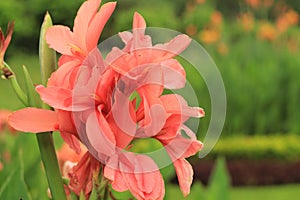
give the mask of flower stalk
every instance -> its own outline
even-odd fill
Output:
[[[28,105],[28,99],[26,95],[21,88],[18,82],[14,72],[13,71],[9,65],[3,61],[3,67],[2,65],[1,70],[2,78],[10,80],[10,82],[14,90],[17,95],[17,96],[24,105]]]
[[[39,147],[42,160],[44,165],[47,178],[51,193],[53,199],[65,200],[66,198],[62,179],[55,150],[52,136],[51,132],[46,132],[37,134],[37,139]],[[53,71],[55,71],[55,65],[56,59],[54,50],[51,50],[48,46],[45,40],[45,34],[47,29],[52,25],[52,21],[50,15],[47,13],[45,16],[44,21],[41,28],[40,39],[39,54],[41,69],[42,80],[43,84],[45,84]],[[45,104],[41,106],[46,108]],[[39,106],[38,104],[33,106]]]

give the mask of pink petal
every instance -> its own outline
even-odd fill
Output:
[[[117,154],[116,154],[111,157],[110,158],[104,169],[104,176],[110,180],[112,181],[112,188],[117,191],[120,192],[122,192],[128,190],[128,188],[127,184],[124,179],[122,174],[119,170],[119,158]]]
[[[79,67],[80,67],[81,63],[80,61],[73,58],[74,59],[68,60],[71,58],[63,55],[62,57],[67,59],[66,60],[65,63],[62,65],[53,73],[52,74],[48,81],[48,86],[56,86],[61,87],[68,88],[72,89],[73,85],[72,86],[72,81],[77,78],[77,75],[73,73],[74,71],[77,72]]]
[[[195,117],[199,118],[204,116],[205,114],[203,109],[198,107],[189,107],[187,104],[187,103],[183,97],[179,95],[175,94],[168,94],[160,97],[160,99],[163,103],[167,112],[169,113],[182,115],[183,116],[191,117]]]
[[[170,89],[177,89],[182,88],[185,86],[186,80],[186,75],[185,71],[181,65],[177,60],[173,59],[169,59],[161,63],[163,74],[163,81],[165,88]]]
[[[106,60],[110,66],[112,68],[117,72],[121,74],[125,74],[130,71],[131,71],[133,67],[137,66],[137,60],[131,55],[126,53],[118,48],[114,47],[113,47],[111,52],[107,55]]]
[[[143,17],[137,12],[134,13],[133,25],[133,29],[142,29],[146,28],[146,23]]]
[[[73,135],[67,132],[62,132],[61,130],[61,136],[65,142],[69,145],[70,148],[74,150],[77,154],[80,154],[81,152],[80,143],[78,139],[79,138],[77,138]]]
[[[126,153],[125,157],[120,157],[121,161],[120,165],[120,169],[123,175],[125,181],[126,181],[130,191],[138,200],[147,199],[153,199],[162,200],[164,196],[164,184],[163,179],[157,166],[151,158],[147,156],[143,155],[135,155],[131,153]],[[127,158],[133,165],[123,164],[127,162]]]
[[[55,25],[55,26],[49,28],[46,33],[46,40],[49,45],[50,48],[52,48],[62,54],[68,55],[72,55],[71,48],[70,44],[74,44],[74,38],[73,34],[68,27],[59,25]]]
[[[126,46],[128,42],[129,43],[132,39],[133,35],[131,32],[127,31],[122,31],[124,32],[120,32],[119,35],[122,40],[125,44]],[[124,49],[122,50],[126,52],[128,52],[124,50]]]
[[[121,131],[128,135],[132,137],[135,136],[136,130],[136,117],[135,115],[133,106],[129,100],[129,97],[122,93],[119,88],[116,88],[114,94],[114,103],[112,109],[112,116],[115,123]]]
[[[59,122],[59,127],[60,131],[62,131],[70,133],[74,135],[77,135],[77,131],[75,126],[74,124],[73,117],[73,113],[68,111],[60,110],[56,110]]]
[[[37,92],[40,94],[41,98],[44,102],[57,109],[66,110],[72,111],[72,92],[71,90],[58,87],[54,87],[52,86],[45,88],[44,86],[40,85],[36,87]]]
[[[86,124],[86,133],[90,143],[94,149],[98,152],[98,154],[110,155],[114,154],[115,150],[116,143],[114,135],[109,126],[109,125],[100,110],[97,117],[95,112],[92,112],[90,115],[87,119]]]
[[[15,129],[20,131],[37,133],[41,132],[54,131],[58,129],[58,120],[56,112],[48,110],[46,110],[35,108],[25,108],[21,110],[19,110],[10,115],[8,119],[9,124]]]
[[[70,62],[74,60],[74,57],[73,56],[65,55],[61,55],[59,58],[58,63],[58,67],[59,67],[68,62]]]
[[[134,138],[134,134],[128,134],[121,129],[117,124],[112,114],[109,114],[107,117],[107,121],[110,125],[110,127],[115,136],[116,140],[116,144],[119,148],[123,149],[127,147],[133,139]],[[133,108],[132,110],[134,111]]]
[[[187,35],[182,34],[173,38],[170,42],[163,44],[158,44],[153,47],[153,56],[157,62],[160,61],[166,60],[178,55],[184,50],[187,48],[191,41],[191,37],[190,39]]]
[[[190,187],[192,183],[193,179],[193,169],[191,165],[184,159],[178,159],[173,163],[175,168],[176,173],[177,175],[180,188],[185,198],[190,192]]]
[[[74,25],[73,29],[75,37],[77,41],[77,45],[84,51],[87,52],[88,50],[86,44],[87,35],[89,23],[91,22],[97,11],[100,5],[101,1],[102,0],[88,0],[90,1],[85,1],[81,6],[78,11],[76,17],[74,21]]]
[[[154,97],[150,94],[145,93],[143,96],[143,102],[145,117],[143,122],[143,126],[139,128],[137,133],[137,137],[151,137],[156,135],[164,126],[167,118],[165,109],[162,103],[159,98],[155,97]]]
[[[164,128],[160,131],[158,135],[155,136],[156,139],[160,141],[164,144],[167,144],[174,139],[177,135],[179,130],[182,123],[182,117],[179,115],[171,115],[171,116],[167,118]]]
[[[87,34],[86,38],[87,46],[87,50],[90,51],[95,48],[97,47],[98,41],[104,27],[108,20],[112,14],[115,8],[116,4],[116,2],[110,2],[101,6],[101,7],[99,11],[94,17],[89,25]]]
[[[123,192],[128,190],[129,189],[127,184],[124,179],[121,172],[118,170],[116,170],[115,173],[115,178],[113,182],[112,181],[112,185],[113,189],[119,192]]]
[[[189,132],[185,130],[185,132],[190,138],[182,136],[180,132],[176,135],[176,137],[166,141],[165,142],[164,137],[158,137],[157,139],[163,139],[161,141],[169,155],[172,160],[174,161],[178,159],[182,159],[188,157],[189,157],[197,153],[203,146],[201,142],[197,140],[195,134],[190,130]]]

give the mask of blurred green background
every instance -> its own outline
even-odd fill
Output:
[[[300,162],[300,109],[298,105],[300,101],[300,32],[299,23],[300,1],[290,0],[205,0],[166,0],[162,1],[154,0],[120,0],[114,13],[104,30],[101,41],[121,31],[130,29],[134,11],[140,12],[146,19],[148,26],[170,28],[187,34],[204,46],[219,68],[225,85],[227,97],[227,117],[221,138],[211,153],[206,158],[199,161],[196,157],[190,160],[195,163],[204,162],[223,156],[227,161],[234,160],[276,160],[287,164]],[[21,67],[24,63],[31,73],[35,83],[40,83],[39,73],[38,46],[39,29],[45,12],[49,11],[55,24],[63,24],[71,27],[77,11],[83,0],[64,1],[56,0],[6,0],[0,2],[0,26],[5,30],[8,21],[15,20],[15,29],[12,41],[6,55],[6,60],[15,70],[22,84]],[[4,190],[8,177],[17,176],[23,192],[30,191],[31,199],[45,199],[47,187],[41,169],[37,147],[34,136],[26,134],[11,135],[6,132],[0,132],[0,198]],[[210,180],[209,186],[203,186],[198,182],[193,186],[192,193],[189,199],[290,199],[294,199],[299,196],[300,186],[292,182],[288,182],[280,186],[256,186],[230,187],[230,180],[233,173],[227,174],[224,160],[220,159],[219,165],[221,170],[210,175]],[[187,78],[197,93],[200,106],[204,108],[207,114],[201,121],[199,130],[197,134],[199,138],[203,139],[209,124],[210,116],[210,98],[206,87],[200,76],[193,76],[191,69],[187,67]],[[14,94],[9,83],[4,80],[0,80],[0,109],[16,110],[23,107]],[[173,184],[167,184],[167,194],[166,199],[173,199],[172,195],[178,197],[178,188]],[[141,146],[151,149],[151,143]],[[14,170],[21,174],[11,175]],[[221,192],[223,196],[212,195]],[[172,171],[171,168],[164,171]],[[13,185],[18,183],[9,183]]]

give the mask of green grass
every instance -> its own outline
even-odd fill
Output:
[[[294,185],[290,185],[270,186],[263,186],[257,187],[259,186],[253,187],[235,187],[230,189],[231,200],[291,200],[298,199],[300,195],[300,185],[296,184]]]
[[[291,185],[267,186],[262,186],[240,187],[234,187],[230,188],[230,200],[292,200],[297,199],[300,195],[300,184],[293,184]],[[197,183],[193,188],[191,194],[186,198],[184,198],[180,191],[178,186],[172,185],[166,185],[166,200],[172,199],[181,200],[204,200],[211,199],[207,195],[206,188]],[[222,199],[213,199],[216,200],[224,200]]]

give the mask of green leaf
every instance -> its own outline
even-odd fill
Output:
[[[2,185],[0,189],[0,199],[15,199],[30,200],[32,199],[28,191],[28,189],[24,179],[24,168],[22,159],[22,155],[23,154],[19,153],[19,161],[16,166],[11,172],[6,179],[6,180]]]
[[[230,189],[230,181],[228,173],[226,168],[226,164],[225,159],[221,157],[222,158],[218,158],[214,169],[209,182],[209,187],[207,191],[207,200],[229,200],[230,198],[229,187]]]
[[[39,97],[37,92],[36,91],[34,86],[30,75],[25,65],[23,65],[23,71],[25,79],[26,91],[27,92],[28,104],[27,106],[40,107],[41,105],[41,101]]]
[[[189,194],[187,199],[195,200],[197,199],[201,200],[205,200],[206,199],[205,196],[205,192],[203,187],[201,183],[200,182],[197,182],[193,183],[190,193],[191,194]]]
[[[112,189],[112,188],[111,186],[111,191],[112,195],[116,198],[114,199],[123,199],[121,200],[125,199],[123,200],[128,199],[133,199],[133,198],[132,194],[128,191],[120,192],[118,192]]]

